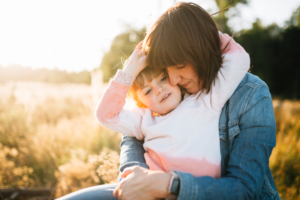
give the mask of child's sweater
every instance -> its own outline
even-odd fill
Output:
[[[134,79],[129,84],[125,85],[124,80],[128,75],[121,71],[119,71],[106,90],[96,109],[96,115],[99,122],[103,125],[115,131],[144,140],[145,158],[147,164],[151,170],[161,170],[167,172],[174,170],[191,173],[195,176],[210,176],[216,178],[221,177],[221,160],[219,138],[219,119],[223,106],[233,93],[245,75],[249,68],[250,64],[250,60],[249,56],[242,47],[227,35],[219,33],[222,44],[221,49],[231,40],[227,52],[223,54],[223,63],[210,93],[208,94],[204,92],[190,95],[186,94],[183,101],[171,112],[163,116],[153,116],[151,110],[144,108],[124,109],[126,95]]]

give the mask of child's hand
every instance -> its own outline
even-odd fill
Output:
[[[146,57],[145,53],[141,49],[143,42],[140,42],[137,46],[134,51],[130,57],[128,62],[126,65],[123,70],[124,72],[135,77],[146,67]]]

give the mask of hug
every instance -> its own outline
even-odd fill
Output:
[[[275,121],[271,96],[267,85],[259,78],[248,72],[250,65],[250,58],[247,52],[227,34],[219,32],[213,19],[203,8],[194,3],[188,3],[178,2],[159,17],[148,32],[145,38],[136,48],[124,66],[123,70],[119,70],[106,89],[96,108],[96,116],[100,124],[123,134],[121,145],[120,170],[120,182],[115,184],[95,186],[72,193],[58,199],[84,200],[99,199],[109,200],[114,199],[130,200],[141,199],[171,199],[186,200],[225,199],[232,200],[253,199],[276,200],[280,199],[275,186],[269,165],[269,158],[276,144]],[[127,97],[135,101],[135,106],[131,108],[125,107]]]

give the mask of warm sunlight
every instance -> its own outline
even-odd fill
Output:
[[[0,0],[0,199],[62,200],[95,199],[115,200],[140,199],[181,199],[300,199],[300,67],[299,63],[300,47],[300,0],[181,0],[126,0]],[[151,82],[141,96],[141,88],[146,81]],[[141,41],[146,45],[146,49],[136,45]]]
[[[43,67],[64,69],[68,71],[80,71],[85,69],[91,70],[99,66],[103,55],[108,50],[112,40],[118,34],[130,26],[136,28],[140,28],[150,23],[152,18],[156,16],[174,3],[174,0],[131,0],[123,1],[119,0],[99,1],[94,0],[92,1],[65,0],[41,1],[36,0],[24,1],[4,1],[0,0],[0,25],[1,29],[0,38],[0,65],[5,66],[12,64],[18,64],[35,68]],[[278,0],[274,1],[267,0],[263,1],[253,0],[246,6],[240,6],[243,10],[240,17],[233,17],[229,23],[236,31],[242,28],[250,28],[255,18],[259,17],[264,22],[268,24],[276,22],[282,25],[299,3],[298,0],[291,0],[283,2]],[[217,9],[214,1],[206,0],[193,1],[214,13]],[[280,18],[276,17],[278,9],[280,12]]]

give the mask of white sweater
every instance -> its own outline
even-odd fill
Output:
[[[96,115],[99,122],[103,125],[115,131],[144,140],[145,158],[147,164],[151,170],[161,170],[167,172],[174,170],[191,173],[195,176],[210,176],[216,178],[221,177],[221,161],[219,137],[219,118],[224,105],[236,89],[250,67],[250,58],[243,48],[232,39],[229,46],[229,50],[223,54],[223,63],[210,93],[208,94],[204,92],[190,95],[186,94],[183,101],[171,112],[163,116],[152,116],[152,111],[146,108],[142,108],[136,107],[132,109],[124,109],[126,95],[130,87],[120,83],[117,73],[115,78],[109,85],[102,97],[96,109]],[[220,34],[222,45],[225,47],[224,42],[229,40],[229,36],[225,34]]]

